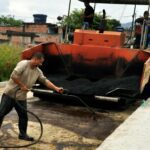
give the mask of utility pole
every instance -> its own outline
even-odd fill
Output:
[[[65,41],[68,41],[68,33],[69,21],[67,25],[66,24],[65,33]],[[70,14],[71,2],[71,0],[69,0],[68,13],[67,18],[69,18]]]

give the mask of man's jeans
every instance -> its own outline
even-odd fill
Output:
[[[83,22],[82,30],[83,29],[88,29],[90,26],[88,22]]]
[[[24,100],[17,100],[17,101],[14,99],[5,94],[3,94],[2,97],[0,107],[0,128],[1,126],[4,118],[13,108],[14,107],[19,117],[19,125],[18,123],[20,134],[22,135],[26,134],[27,128],[28,119],[27,112],[25,111],[27,108],[27,104],[26,100],[22,101]]]

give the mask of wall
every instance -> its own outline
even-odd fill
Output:
[[[53,35],[49,33],[49,27],[53,24],[48,23],[42,24],[29,23],[25,23],[24,26],[19,27],[11,26],[0,26],[0,43],[2,43],[4,41],[8,42],[9,41],[10,43],[17,44],[25,44],[23,45],[31,44],[31,37],[27,37],[12,35],[11,38],[6,35],[6,32],[7,30],[11,31],[15,31],[20,32],[20,33],[24,31],[25,32],[35,33],[40,37],[35,37],[33,41],[34,43],[49,42],[59,42],[59,36],[60,35],[56,34]]]

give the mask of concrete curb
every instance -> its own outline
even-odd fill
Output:
[[[149,140],[150,134],[150,98],[140,106],[139,107],[136,111],[115,130],[110,136],[105,139],[105,141],[95,150],[149,150],[150,148],[150,138]]]

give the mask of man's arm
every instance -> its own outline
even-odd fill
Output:
[[[57,92],[62,94],[63,92],[63,88],[62,87],[58,87],[55,85],[44,76],[43,72],[39,69],[39,74],[38,81],[39,81],[44,84],[44,85],[50,89],[51,89]]]
[[[45,83],[47,87],[59,93],[63,93],[63,88],[62,87],[58,87],[48,80],[46,80],[46,83]]]
[[[21,90],[26,91],[30,90],[26,87],[27,86],[23,84],[20,80],[20,79],[12,76],[11,79],[19,86]]]
[[[88,18],[92,18],[94,15],[95,14],[91,14],[87,16],[84,17]]]
[[[135,21],[135,23],[138,23],[143,24],[144,18],[142,16],[141,18],[137,18]]]

